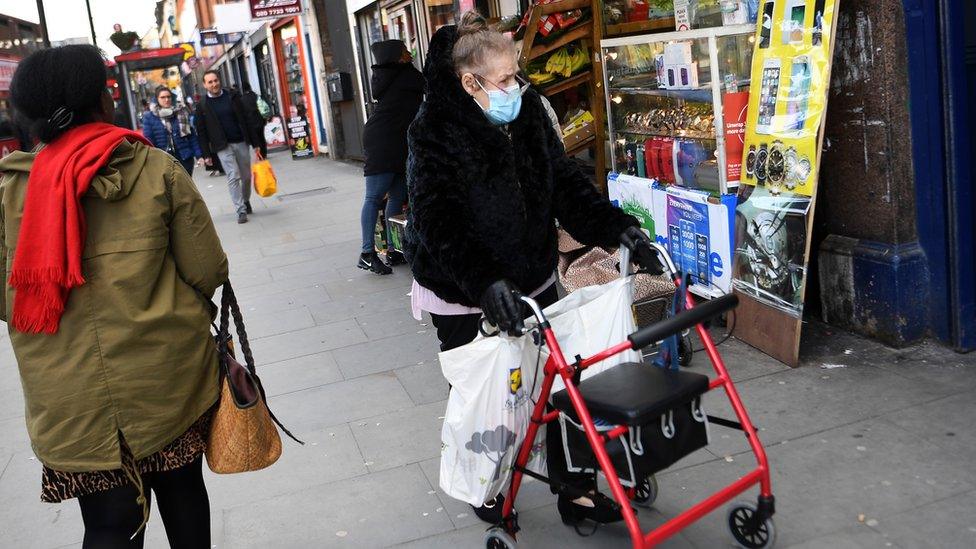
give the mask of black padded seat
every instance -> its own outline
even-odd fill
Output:
[[[698,397],[708,390],[709,378],[704,375],[661,368],[653,365],[636,363],[623,363],[583,381],[578,387],[592,416],[609,422],[631,426],[648,424],[667,410]],[[567,391],[565,389],[553,394],[553,403],[556,408],[578,421]]]

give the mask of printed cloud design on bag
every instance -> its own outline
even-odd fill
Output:
[[[516,440],[516,435],[504,425],[499,425],[493,430],[477,432],[472,435],[471,440],[465,443],[465,448],[476,454],[483,454],[493,463],[495,463],[495,471],[490,479],[480,479],[483,484],[492,480],[499,478],[501,472],[502,462],[502,458],[509,448],[513,446]],[[492,458],[494,454],[498,459]]]

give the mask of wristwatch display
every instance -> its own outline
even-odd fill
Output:
[[[765,167],[766,169],[767,187],[770,187],[778,191],[783,184],[786,174],[786,158],[783,144],[779,141],[775,141],[770,147]]]
[[[767,177],[767,169],[768,147],[766,143],[761,143],[756,158],[755,174],[758,184],[764,185]]]
[[[749,150],[746,157],[745,174],[746,178],[751,180],[754,176],[756,161],[757,152],[756,151],[755,145],[750,145]]]

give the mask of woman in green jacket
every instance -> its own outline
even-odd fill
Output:
[[[78,497],[85,526],[84,547],[141,547],[151,494],[155,495],[171,547],[210,547],[209,502],[200,467],[210,412],[218,397],[218,362],[210,328],[212,316],[208,300],[229,275],[227,261],[206,206],[191,179],[173,157],[148,145],[139,134],[110,125],[114,105],[105,88],[106,74],[101,54],[91,46],[68,46],[35,52],[20,63],[11,84],[11,100],[42,145],[33,152],[15,152],[0,161],[0,319],[7,322],[24,389],[27,426],[34,452],[43,464],[41,500],[55,502]]]

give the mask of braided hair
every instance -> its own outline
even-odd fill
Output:
[[[31,54],[18,64],[10,85],[10,97],[20,122],[29,127],[32,135],[45,143],[49,143],[72,127],[97,120],[103,115],[102,98],[106,90],[107,74],[103,59],[98,49],[89,45],[69,45],[60,47],[40,50]]]

